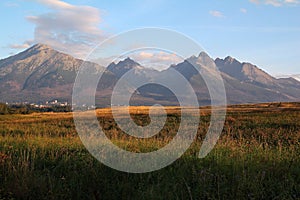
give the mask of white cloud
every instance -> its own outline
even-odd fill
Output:
[[[287,3],[294,4],[299,4],[300,3],[299,0],[286,0],[283,2]]]
[[[291,77],[295,78],[296,80],[300,81],[300,74],[296,74],[298,75],[292,75]]]
[[[241,8],[240,11],[241,12],[245,14],[247,13],[247,9],[243,8]]]
[[[260,0],[249,0],[250,2],[256,4],[260,4],[261,3]]]
[[[249,0],[251,3],[260,4],[270,5],[276,7],[278,7],[286,5],[295,5],[300,3],[300,1],[298,0]]]
[[[299,81],[300,81],[300,74],[295,74],[289,75],[283,74],[279,74],[274,76],[277,78],[290,78],[290,77],[295,79]]]
[[[18,4],[14,2],[6,2],[5,5],[7,7],[19,7],[19,4]]]
[[[25,42],[22,44],[12,44],[8,46],[9,48],[14,49],[22,49],[29,48],[31,45],[31,43]]]
[[[37,2],[45,5],[51,8],[56,9],[70,9],[76,7],[68,3],[64,2],[60,0],[34,0]]]
[[[88,6],[79,6],[70,4],[60,0],[36,0],[34,1],[47,7],[52,11],[40,15],[28,16],[25,18],[32,23],[35,24],[35,27],[33,43],[42,43],[47,44],[58,50],[71,54],[77,57],[84,58],[92,48],[104,39],[104,34],[98,27],[101,22],[100,13],[99,9]]]
[[[145,61],[150,62],[167,62],[174,63],[178,62],[182,59],[175,54],[163,52],[147,52],[143,51],[132,55],[129,55],[134,59],[141,62]]]
[[[265,4],[267,5],[271,5],[275,7],[277,7],[282,6],[282,2],[278,0],[265,0]]]
[[[118,63],[119,62],[129,57],[143,66],[148,68],[152,68],[160,71],[166,69],[170,67],[170,65],[175,64],[182,62],[183,62],[184,59],[180,57],[173,53],[164,52],[164,51],[150,50],[146,50],[146,51],[142,50],[138,50],[138,51],[131,52],[127,54],[125,54],[119,57],[115,56],[106,57],[102,57],[94,59],[89,60],[103,66],[107,66],[112,62]]]
[[[172,64],[176,64],[183,61],[184,60],[175,54],[161,51],[139,51],[129,55],[125,55],[121,58],[118,60],[121,60],[128,56],[129,57],[141,64],[141,65],[149,68],[153,68],[159,70],[167,69]]]
[[[209,14],[215,17],[223,18],[224,17],[223,13],[219,11],[213,10],[214,11],[209,11]]]

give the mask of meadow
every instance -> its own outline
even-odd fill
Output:
[[[200,123],[195,141],[183,156],[167,167],[157,171],[140,174],[134,174],[116,171],[102,164],[90,155],[83,145],[76,131],[71,113],[48,113],[10,114],[0,115],[0,200],[9,199],[151,199],[294,199],[300,199],[300,103],[271,103],[265,104],[229,106],[222,134],[215,148],[203,159],[197,158],[200,147],[209,125],[210,117],[210,111],[209,107],[202,108]],[[165,126],[158,135],[149,139],[137,139],[123,133],[117,126],[112,117],[109,109],[98,109],[97,114],[99,122],[108,137],[117,145],[129,151],[138,152],[149,152],[157,149],[171,141],[177,130],[180,122],[180,116],[176,107],[169,107],[167,111],[168,115]],[[149,123],[148,107],[131,107],[131,116],[137,124],[144,125]]]

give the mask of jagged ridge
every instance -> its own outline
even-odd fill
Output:
[[[168,69],[161,72],[141,66],[139,63],[129,58],[117,63],[112,63],[107,67],[106,78],[103,79],[102,85],[99,89],[100,99],[108,99],[117,80],[126,73],[130,79],[139,81],[150,80],[154,80],[157,78],[168,78],[168,70],[172,68],[180,72],[190,83],[197,94],[201,104],[209,104],[209,94],[203,79],[194,67],[196,67],[204,72],[208,70],[219,70],[223,78],[229,103],[267,102],[274,101],[300,101],[300,82],[291,78],[275,78],[260,69],[256,66],[249,63],[243,63],[229,56],[223,59],[218,58],[214,60],[205,52],[201,52],[198,56],[193,56],[176,65],[173,65]],[[0,101],[14,102],[19,101],[30,101],[35,102],[56,99],[65,99],[71,102],[71,93],[76,74],[83,61],[66,54],[57,51],[47,45],[41,44],[37,44],[16,55],[0,60]],[[139,89],[136,98],[140,104],[150,104],[154,103],[173,104],[175,99],[167,89],[156,85],[150,85]],[[91,67],[98,71],[106,69],[94,63],[89,63]]]

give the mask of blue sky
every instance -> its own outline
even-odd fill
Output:
[[[229,55],[243,61],[252,62],[272,75],[283,74],[300,74],[300,1],[296,0],[239,0],[182,1],[152,0],[140,1],[136,0],[120,1],[77,0],[71,1],[50,0],[12,1],[4,0],[0,2],[1,26],[0,38],[1,42],[0,57],[3,58],[21,51],[35,43],[46,43],[57,49],[71,54],[78,57],[85,57],[82,53],[87,51],[102,40],[112,35],[136,28],[153,27],[168,28],[182,33],[192,38],[200,44],[208,54],[215,58]]]

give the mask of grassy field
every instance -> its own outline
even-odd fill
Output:
[[[120,172],[105,166],[90,155],[82,144],[76,132],[71,113],[35,113],[27,115],[0,115],[0,200],[7,199],[150,199],[300,199],[300,103],[275,103],[269,104],[229,106],[223,131],[220,139],[212,152],[202,160],[197,158],[198,152],[209,125],[210,111],[208,107],[201,109],[201,121],[195,141],[182,157],[166,168],[153,172],[141,174],[133,174]],[[109,109],[103,109],[97,110],[98,119],[106,134],[115,144],[127,150],[135,152],[147,152],[155,150],[169,142],[176,133],[180,119],[177,107],[169,107],[167,121],[163,130],[154,138],[139,140],[126,135],[116,126]],[[140,125],[149,123],[148,107],[131,107],[132,118]]]

